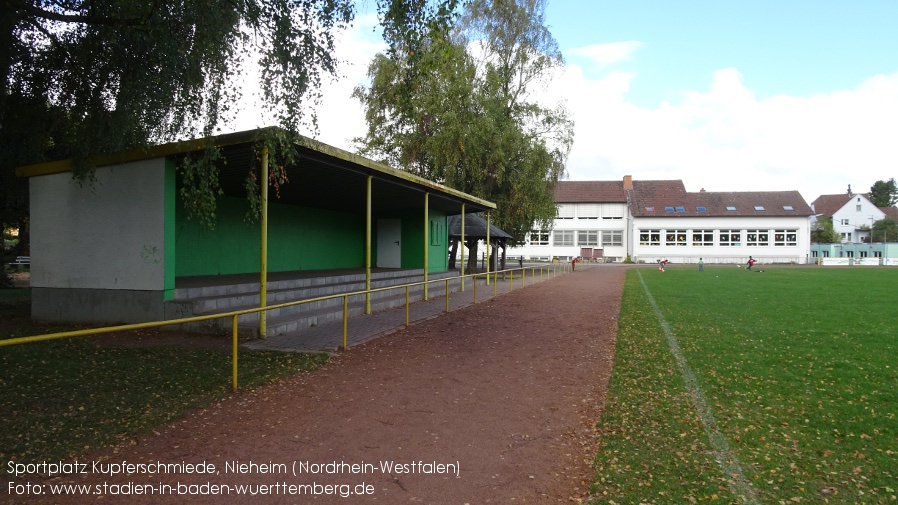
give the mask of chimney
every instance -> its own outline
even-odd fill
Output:
[[[626,190],[631,190],[633,189],[633,185],[632,176],[630,175],[625,175],[623,179],[623,189]]]

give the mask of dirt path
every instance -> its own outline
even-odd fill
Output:
[[[88,471],[95,460],[110,463],[165,463],[214,464],[219,474],[150,474],[140,471],[128,476],[87,475],[52,480],[84,484],[231,485],[230,496],[89,496],[44,498],[41,503],[286,503],[397,504],[569,503],[585,496],[591,475],[594,432],[610,370],[625,268],[607,266],[580,271],[424,322],[343,353],[321,369],[251,392],[239,393],[132,445],[90,456]],[[267,497],[236,496],[236,484],[273,485]],[[291,486],[316,483],[313,495],[287,496]],[[255,473],[226,474],[228,462],[238,461]],[[381,468],[382,462],[401,465],[388,472]],[[343,491],[371,493],[341,497]],[[288,474],[277,474],[283,463]],[[299,473],[307,461],[309,473]],[[181,489],[203,492],[209,488]]]

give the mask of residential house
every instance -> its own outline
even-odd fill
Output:
[[[826,195],[819,196],[811,205],[816,218],[827,218],[831,220],[834,231],[840,235],[842,243],[859,243],[870,242],[870,231],[874,223],[888,216],[898,218],[898,208],[892,207],[878,207],[869,200],[869,195],[848,192],[844,194]]]

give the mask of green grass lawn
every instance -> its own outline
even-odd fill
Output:
[[[765,268],[761,274],[738,268],[706,266],[702,274],[696,268],[672,267],[663,273],[651,268],[629,271],[624,295],[614,369],[605,409],[599,424],[600,445],[593,488],[599,503],[673,503],[696,502],[743,503],[898,503],[898,297],[898,268]],[[725,444],[726,453],[710,441],[708,423],[699,412],[646,288],[675,340]],[[717,460],[722,455],[741,470],[742,475],[727,475]],[[744,499],[732,491],[740,479],[750,487],[752,498]]]
[[[0,461],[4,462],[1,474],[5,474],[7,461],[14,460],[25,463],[65,459],[107,445],[126,440],[165,424],[183,415],[189,410],[208,405],[231,394],[231,354],[229,350],[148,345],[136,347],[101,345],[91,337],[77,337],[0,348]],[[241,389],[255,387],[295,373],[313,369],[327,361],[328,356],[240,350],[238,376]],[[28,289],[0,290],[0,317],[21,317],[28,309]],[[72,328],[27,325],[0,335],[0,339],[64,330]],[[129,332],[115,338],[128,338]]]

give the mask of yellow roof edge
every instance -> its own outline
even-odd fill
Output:
[[[92,160],[93,165],[97,167],[143,160],[200,150],[204,149],[209,139],[209,137],[197,139],[185,140],[141,148],[136,148],[109,154],[98,155]],[[71,171],[75,165],[71,159],[65,159],[49,162],[21,166],[16,168],[16,174],[20,177],[31,177]],[[257,129],[211,137],[219,147],[253,141],[264,129]]]

